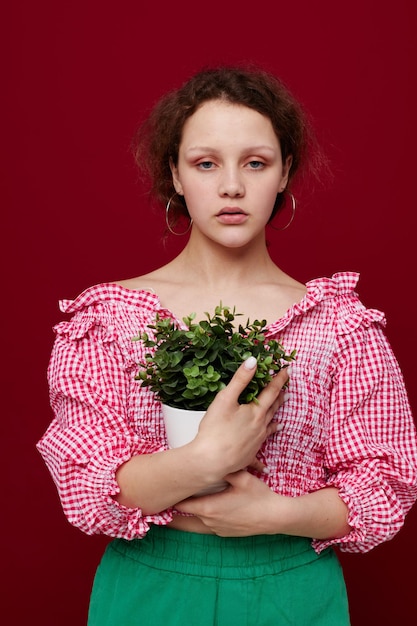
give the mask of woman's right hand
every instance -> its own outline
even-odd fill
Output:
[[[237,371],[227,387],[218,394],[201,422],[198,433],[194,440],[186,445],[152,454],[136,454],[117,469],[116,478],[120,488],[120,493],[114,496],[119,503],[130,508],[140,507],[143,515],[150,515],[160,512],[222,480],[227,475],[250,466],[262,472],[262,463],[256,459],[256,455],[264,440],[278,430],[279,426],[273,419],[275,413],[284,400],[281,390],[288,378],[288,373],[284,370],[278,373],[258,396],[258,403],[239,405],[238,400],[240,394],[251,380],[256,370],[256,359],[245,362]]]
[[[280,371],[258,396],[258,402],[252,402],[248,404],[238,404],[238,398],[255,374],[256,368],[256,361],[255,357],[249,357],[239,368],[226,388],[219,392],[207,411],[201,423],[193,445],[197,446],[215,480],[223,478],[227,474],[243,469],[250,465],[261,472],[263,466],[256,458],[256,454],[265,440],[279,429],[279,424],[273,420],[276,411],[284,402],[283,386],[288,380],[288,373],[285,368]]]

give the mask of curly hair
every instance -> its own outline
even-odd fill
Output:
[[[149,176],[151,183],[151,195],[164,205],[175,193],[169,164],[171,159],[176,166],[184,123],[204,102],[219,100],[248,107],[269,118],[280,143],[283,163],[291,154],[292,162],[289,175],[288,186],[303,165],[315,170],[314,158],[307,159],[312,147],[317,145],[312,128],[303,109],[280,79],[264,70],[254,66],[236,67],[224,67],[202,69],[179,88],[169,92],[158,101],[145,121],[139,128],[133,140],[132,145],[135,160],[142,173]],[[171,204],[174,219],[182,215],[188,215],[183,197],[175,196]],[[280,193],[277,197],[271,219],[281,207],[284,202],[284,194]]]

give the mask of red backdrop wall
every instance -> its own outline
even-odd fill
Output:
[[[386,311],[389,336],[403,370],[413,407],[417,406],[414,378],[416,349],[414,280],[416,267],[415,236],[416,57],[415,52],[416,13],[414,1],[397,0],[393,12],[384,11],[379,1],[353,0],[343,5],[333,1],[285,3],[174,3],[166,7],[157,3],[88,1],[16,0],[3,15],[3,106],[2,160],[3,270],[3,449],[4,467],[2,524],[7,578],[3,608],[7,624],[41,623],[45,626],[84,625],[92,578],[107,538],[85,536],[69,525],[62,514],[56,491],[34,446],[51,420],[46,384],[46,369],[53,338],[52,325],[61,319],[56,302],[61,298],[71,298],[93,283],[129,277],[146,272],[170,258],[178,250],[178,240],[162,246],[163,217],[149,211],[145,189],[139,185],[128,144],[137,125],[160,94],[181,82],[203,65],[222,62],[256,61],[281,76],[310,112],[332,164],[334,180],[311,190],[298,190],[299,212],[289,231],[270,234],[271,253],[280,266],[301,281],[347,269],[361,272],[359,292],[366,305]],[[412,510],[400,535],[365,555],[340,555],[346,572],[353,626],[413,623],[415,584],[407,565],[416,559],[417,510]]]

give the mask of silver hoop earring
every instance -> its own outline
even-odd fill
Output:
[[[188,227],[184,232],[178,233],[173,230],[169,222],[169,212],[171,204],[171,202],[176,195],[179,195],[176,191],[169,199],[166,206],[166,224],[168,229],[173,235],[180,236],[184,235],[188,233],[191,227],[193,222],[192,218],[190,218],[190,223]]]
[[[296,201],[295,196],[291,193],[292,192],[286,191],[287,195],[289,196],[291,200],[292,210],[291,216],[288,222],[285,226],[281,228],[277,228],[273,226],[272,227],[272,223],[269,224],[274,230],[279,231],[283,231],[287,229],[290,226],[294,219],[296,210]]]

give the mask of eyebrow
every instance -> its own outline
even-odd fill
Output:
[[[188,153],[198,152],[209,153],[213,153],[218,152],[218,149],[210,146],[192,146],[184,150]],[[271,146],[265,145],[257,145],[255,146],[250,146],[249,148],[245,148],[244,152],[251,153],[255,153],[259,151],[263,151],[265,150],[271,152],[275,152],[275,148]]]

